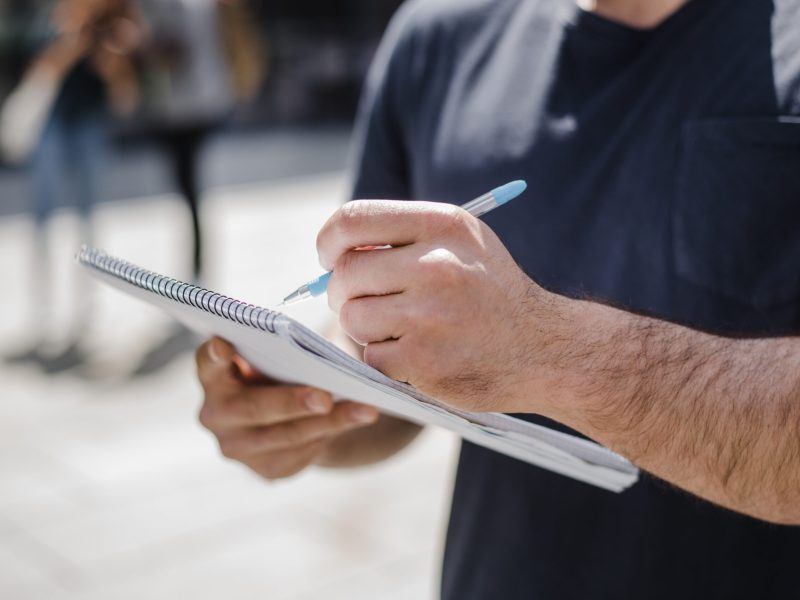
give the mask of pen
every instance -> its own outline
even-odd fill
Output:
[[[519,196],[527,187],[526,181],[516,180],[496,188],[489,192],[472,200],[460,207],[476,218],[481,216]],[[327,272],[318,278],[299,287],[285,298],[278,306],[284,306],[326,293],[328,282],[333,272]]]

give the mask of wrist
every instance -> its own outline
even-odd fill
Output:
[[[563,422],[574,407],[585,386],[581,365],[581,356],[585,351],[583,330],[585,314],[578,305],[584,303],[547,291],[531,281],[525,300],[520,303],[524,319],[516,328],[521,338],[517,345],[523,350],[515,364],[520,365],[516,373],[517,377],[511,379],[509,402],[501,408],[502,412],[536,413]]]
[[[532,377],[531,389],[522,400],[528,405],[520,412],[535,412],[586,433],[593,431],[597,420],[616,421],[626,405],[642,390],[635,389],[641,380],[636,373],[647,368],[643,361],[647,354],[642,348],[646,341],[639,332],[634,332],[636,316],[595,302],[572,299],[541,290],[542,295],[530,315],[531,320],[527,329],[537,339]]]
[[[555,396],[557,401],[548,416],[635,460],[641,460],[646,449],[668,443],[667,432],[653,426],[659,411],[664,409],[659,399],[677,396],[679,389],[672,389],[670,373],[679,368],[693,371],[689,358],[691,354],[690,340],[667,330],[673,326],[661,321],[590,301],[571,301],[566,319],[575,326],[562,353],[567,393]],[[648,444],[641,444],[643,437],[648,438]]]

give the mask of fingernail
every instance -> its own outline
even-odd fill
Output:
[[[329,409],[327,403],[323,394],[319,392],[312,392],[305,398],[305,403],[309,410],[314,413],[327,413]]]
[[[351,417],[354,422],[361,423],[372,423],[378,419],[378,411],[373,408],[364,406],[358,406],[352,410]]]

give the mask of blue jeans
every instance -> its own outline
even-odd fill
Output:
[[[34,212],[37,224],[43,224],[58,205],[72,205],[77,207],[84,218],[88,217],[95,204],[100,200],[102,192],[102,181],[107,155],[108,139],[104,116],[94,115],[68,121],[54,114],[47,125],[33,158],[32,169],[34,196]]]

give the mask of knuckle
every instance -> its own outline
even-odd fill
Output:
[[[339,257],[331,254],[337,251],[337,242],[347,246],[346,241],[356,233],[364,217],[365,201],[351,201],[342,206],[326,223],[317,235],[316,242],[317,251],[326,267],[330,267]]]
[[[349,234],[358,229],[364,218],[368,203],[364,201],[356,200],[344,204],[339,210],[338,217],[335,222],[335,226],[340,234]]]
[[[364,201],[352,201],[343,205],[328,222],[319,234],[317,238],[317,248],[321,250],[325,248],[328,241],[332,240],[346,240],[353,236],[358,230],[363,220]]]
[[[445,248],[437,248],[428,252],[421,261],[426,275],[432,280],[437,282],[437,286],[449,286],[463,282],[464,271],[458,257],[451,251]]]
[[[434,211],[432,211],[429,221],[430,226],[435,229],[438,236],[454,237],[462,235],[467,226],[467,220],[468,214],[461,208],[453,205],[443,204]]]

